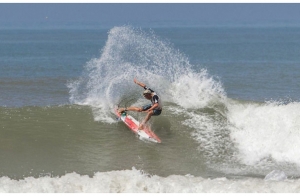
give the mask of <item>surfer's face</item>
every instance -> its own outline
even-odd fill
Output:
[[[151,98],[151,94],[144,94],[144,96],[145,98],[150,100]]]

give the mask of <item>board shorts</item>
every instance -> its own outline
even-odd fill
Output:
[[[162,110],[154,109],[153,112],[153,116],[157,116],[160,115]],[[142,111],[145,111],[149,109],[150,107],[151,109],[152,104],[147,104],[149,105],[146,105],[142,107]]]

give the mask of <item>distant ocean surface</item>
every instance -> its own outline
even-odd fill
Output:
[[[186,25],[174,27],[162,25],[152,27],[133,25],[121,25],[110,27],[96,27],[90,28],[82,26],[38,28],[19,27],[0,28],[0,192],[172,192],[300,192],[300,98],[300,26],[227,25],[193,26]],[[158,92],[163,101],[163,113],[158,117],[152,117],[149,124],[163,142],[158,144],[140,140],[123,124],[116,120],[113,109],[117,103],[123,106],[135,105],[140,106],[149,103],[141,95],[143,90],[132,81],[136,78]],[[144,119],[144,113],[131,113],[138,120]]]

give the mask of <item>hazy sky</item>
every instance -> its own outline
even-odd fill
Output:
[[[30,4],[24,3],[18,4],[10,4],[0,3],[0,22],[12,23],[27,22],[25,23],[46,21],[53,22],[92,22],[115,21],[121,21],[125,23],[140,21],[154,21],[163,22],[172,20],[175,21],[193,21],[209,23],[223,23],[227,22],[240,23],[251,22],[249,23],[280,22],[287,22],[300,23],[300,4],[217,4],[205,4],[201,3],[189,4],[176,4],[172,3],[162,4],[149,4],[141,3],[137,4],[129,3],[121,3],[107,4],[103,3],[83,4]]]

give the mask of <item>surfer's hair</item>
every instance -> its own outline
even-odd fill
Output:
[[[148,89],[144,91],[143,94],[143,95],[150,94],[151,94],[151,91]]]

